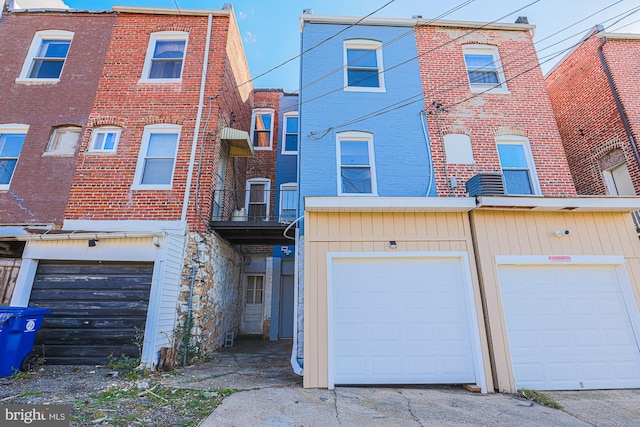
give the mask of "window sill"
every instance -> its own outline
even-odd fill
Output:
[[[91,150],[86,150],[85,155],[107,156],[112,156],[117,154],[117,150]]]
[[[15,81],[16,84],[33,85],[34,85],[57,84],[60,80],[59,78],[55,79],[47,78],[37,79],[39,78],[16,78]]]
[[[503,87],[471,86],[469,90],[473,93],[477,93],[498,94],[503,94],[507,95],[511,93],[509,90]]]
[[[283,155],[296,155],[299,153],[296,151],[284,151],[280,153]]]
[[[182,83],[182,78],[159,78],[155,79],[145,78],[140,78],[139,83],[149,84],[153,84],[155,83],[159,84],[174,83]]]
[[[267,147],[257,147],[253,146],[254,150],[259,151],[271,151],[272,149],[272,147],[271,146]]]
[[[160,190],[164,191],[168,190],[172,190],[172,185],[145,185],[140,184],[136,185],[132,185],[131,190],[139,191],[156,190]]]
[[[338,196],[343,197],[376,197],[378,196],[377,193],[338,193]]]
[[[64,157],[68,158],[71,157],[75,157],[75,152],[73,153],[65,153],[47,152],[43,152],[42,156],[45,157]]]
[[[376,93],[385,93],[386,89],[383,87],[372,88],[364,87],[347,86],[343,88],[345,92],[355,92]]]

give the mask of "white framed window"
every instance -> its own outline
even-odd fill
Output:
[[[344,85],[345,91],[372,92],[385,92],[383,68],[382,45],[380,41],[359,39],[357,40],[346,40],[344,43]]]
[[[499,55],[498,50],[495,46],[479,45],[464,45],[463,51],[471,92],[509,93],[506,83]]]
[[[607,188],[607,192],[609,195],[632,196],[636,196],[636,193],[626,162],[624,162],[603,171],[603,177]]]
[[[289,223],[293,221],[297,218],[297,207],[298,193],[297,191],[298,187],[296,181],[291,183],[285,183],[280,185],[279,214],[279,222],[284,223]]]
[[[298,134],[298,129],[299,121],[298,112],[289,112],[284,114],[284,121],[282,143],[282,154],[288,155],[297,154],[298,150],[298,145],[299,141]]]
[[[517,136],[503,136],[495,138],[505,187],[505,193],[511,195],[540,195],[541,191],[532,155],[528,138]]]
[[[45,152],[45,155],[53,155],[72,156],[74,155],[79,142],[82,128],[77,126],[69,126],[67,127],[61,127],[55,128],[51,136],[49,143]]]
[[[35,83],[39,84],[48,83],[57,83],[60,78],[74,34],[73,32],[61,30],[49,30],[45,31],[39,31],[35,33],[20,74],[16,81],[18,83]]]
[[[263,221],[268,220],[268,216],[270,203],[270,180],[265,178],[252,178],[247,181],[246,186],[247,193],[246,198],[245,207],[249,221]]]
[[[188,41],[189,33],[176,31],[164,31],[151,34],[144,64],[141,81],[150,82],[177,82],[181,81]]]
[[[365,132],[342,132],[337,134],[337,151],[338,177],[338,195],[377,195],[377,190],[374,161],[373,135]]]
[[[92,130],[91,139],[89,143],[89,151],[96,153],[112,153],[116,152],[121,132],[121,128],[113,126],[104,126],[95,128]]]
[[[272,150],[273,119],[274,115],[274,109],[254,109],[252,113],[251,133],[251,137],[253,144],[255,150]]]
[[[181,125],[161,124],[145,126],[144,132],[135,175],[133,189],[156,189],[163,190],[172,188],[172,184],[181,129]]]
[[[0,126],[0,190],[8,190],[28,131],[29,126],[20,124],[6,124]]]

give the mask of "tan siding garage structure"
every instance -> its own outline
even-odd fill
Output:
[[[521,387],[545,390],[573,389],[640,388],[640,317],[639,313],[640,289],[640,242],[628,211],[639,209],[638,198],[586,198],[556,199],[492,197],[479,197],[477,208],[470,214],[485,305],[485,310],[496,388],[502,392],[514,392]]]
[[[415,198],[317,198],[305,199],[304,346],[304,387],[332,387],[337,384],[475,383],[485,391],[493,391],[481,299],[476,271],[468,213],[475,205],[475,199]]]

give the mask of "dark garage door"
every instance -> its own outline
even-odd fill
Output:
[[[33,286],[29,306],[47,308],[53,311],[45,317],[43,327],[38,333],[34,350],[45,358],[47,364],[105,364],[111,356],[139,357],[147,314],[154,263],[90,262],[41,261],[38,266]]]

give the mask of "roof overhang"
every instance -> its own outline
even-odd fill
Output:
[[[183,15],[198,16],[207,16],[210,14],[214,16],[231,16],[231,10],[217,10],[195,9],[160,8],[139,7],[131,6],[112,6],[112,10],[116,12],[125,13],[151,14],[168,15],[178,15],[185,16]]]
[[[445,198],[447,197],[305,197],[305,211],[312,212],[466,212],[476,208],[476,203],[475,198],[467,197]]]
[[[603,32],[599,34],[598,35],[599,38],[604,38],[612,40],[625,40],[636,41],[640,40],[640,34],[634,33],[619,33],[607,32]]]
[[[477,199],[477,209],[484,210],[508,210],[531,211],[568,212],[629,212],[640,210],[640,197],[619,197],[621,196],[609,197],[605,196],[599,197],[595,196],[568,198],[530,197],[523,197],[511,196],[507,197],[499,196],[479,196]]]
[[[221,140],[229,144],[229,156],[234,157],[250,157],[254,155],[254,149],[248,134],[247,132],[227,127],[223,127],[221,134]]]
[[[468,21],[427,19],[420,18],[416,19],[398,18],[385,18],[369,17],[365,18],[359,17],[338,16],[326,15],[302,14],[300,17],[301,22],[305,22],[323,24],[330,24],[383,26],[400,27],[429,26],[449,27],[494,30],[521,31],[535,31],[535,25],[510,23],[495,23]]]
[[[289,225],[288,223],[266,222],[236,221],[214,221],[209,224],[213,230],[232,245],[278,245],[287,246],[296,244],[294,239],[285,237],[284,233]]]

